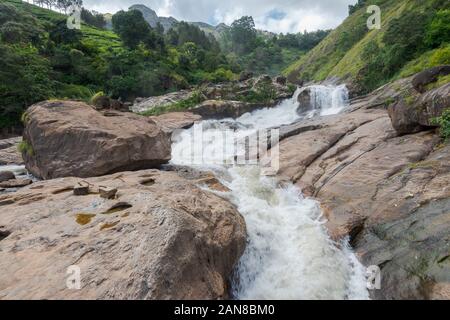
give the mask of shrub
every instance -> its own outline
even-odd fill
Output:
[[[442,43],[450,42],[450,8],[445,10],[441,10],[436,13],[431,22],[428,26],[426,32],[426,42],[428,46],[433,47],[438,47]]]
[[[441,116],[433,119],[432,122],[433,123],[440,126],[440,133],[443,138],[447,141],[449,140],[450,136],[450,109],[445,109]]]
[[[106,95],[104,93],[103,91],[100,91],[98,92],[91,97],[90,102],[91,104],[95,105],[96,101],[100,98]]]
[[[27,141],[24,140],[19,143],[18,148],[19,152],[23,154],[27,154],[29,156],[33,156],[34,152],[34,151],[32,147]]]

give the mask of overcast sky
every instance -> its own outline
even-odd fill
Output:
[[[257,28],[274,32],[293,33],[305,30],[310,31],[320,29],[334,28],[342,22],[348,14],[348,5],[356,2],[356,0],[108,0],[104,1],[92,0],[84,0],[85,7],[104,13],[113,13],[119,10],[125,10],[133,4],[143,4],[155,10],[159,16],[172,16],[178,20],[206,22],[215,25],[222,22],[230,24],[236,19],[244,15],[251,15],[255,20]]]

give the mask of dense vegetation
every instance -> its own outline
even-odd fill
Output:
[[[224,32],[220,40],[221,46],[227,54],[230,61],[246,70],[256,73],[266,73],[272,75],[278,74],[286,67],[292,63],[305,53],[317,45],[330,31],[325,31],[321,30],[314,32],[307,32],[295,34],[278,34],[280,35],[258,33],[252,17],[245,16],[233,22],[230,28]]]
[[[113,97],[131,101],[138,96],[150,96],[184,88],[202,81],[224,81],[233,78],[240,68],[232,69],[217,44],[196,28],[182,23],[177,27],[177,36],[172,35],[171,42],[166,39],[159,28],[152,29],[143,19],[139,11],[120,12],[113,16],[114,32],[98,28],[104,26],[104,19],[95,13],[83,10],[82,14],[83,22],[81,30],[71,30],[66,27],[66,15],[16,0],[0,1],[0,103],[1,109],[0,128],[18,126],[23,109],[36,102],[51,98],[88,99],[97,92],[102,91]]]
[[[320,81],[330,77],[337,76],[353,83],[360,93],[368,92],[396,78],[408,76],[433,66],[450,63],[450,12],[447,0],[401,0],[397,1],[383,0],[375,0],[370,2],[380,6],[382,13],[382,29],[368,30],[366,24],[369,15],[366,11],[369,2],[363,0],[359,0],[354,6],[349,6],[350,15],[343,24],[326,37],[319,45],[288,68],[285,73],[298,78]]]
[[[235,79],[241,71],[276,74],[305,52],[313,47],[326,35],[326,31],[293,35],[267,35],[256,30],[252,17],[244,17],[236,21],[219,40],[192,24],[180,22],[166,33],[159,23],[154,29],[145,21],[141,13],[135,10],[117,12],[111,19],[113,31],[104,29],[106,21],[103,15],[84,9],[81,13],[82,23],[81,30],[67,29],[67,12],[71,4],[82,4],[81,0],[63,0],[34,1],[35,5],[17,0],[0,0],[0,128],[6,128],[20,125],[20,117],[26,107],[43,99],[80,99],[88,101],[97,92],[101,91],[114,98],[130,101],[139,96],[151,96],[185,88],[205,82],[221,82]]]

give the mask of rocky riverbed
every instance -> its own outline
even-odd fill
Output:
[[[23,155],[25,165],[35,176],[50,180],[39,181],[0,196],[0,298],[65,299],[217,299],[230,297],[230,276],[245,250],[247,230],[254,231],[254,225],[247,226],[238,209],[253,221],[245,202],[234,202],[231,194],[240,182],[221,183],[212,173],[177,166],[160,167],[171,159],[171,134],[179,129],[186,129],[204,118],[238,117],[244,127],[261,120],[264,128],[275,122],[256,114],[247,118],[241,114],[251,110],[228,107],[218,111],[216,102],[205,102],[196,108],[202,113],[180,112],[151,117],[138,116],[126,112],[107,110],[97,111],[81,102],[49,101],[32,106],[27,113],[24,140],[18,138],[0,141],[0,165],[21,164]],[[381,289],[369,292],[373,299],[450,299],[450,146],[439,137],[437,129],[428,120],[449,107],[448,85],[424,90],[431,82],[421,77],[403,79],[379,89],[369,95],[352,100],[340,114],[329,115],[325,112],[316,112],[310,117],[304,113],[315,106],[303,102],[313,91],[298,95],[300,106],[287,115],[282,106],[266,112],[280,116],[280,170],[276,180],[294,184],[306,196],[319,201],[330,237],[336,242],[330,247],[326,235],[320,234],[322,248],[345,265],[346,258],[339,253],[340,240],[347,237],[356,255],[364,266],[376,265],[381,268]],[[78,264],[82,273],[82,289],[75,292],[66,288],[67,267]],[[281,203],[271,204],[271,208],[282,208],[286,214],[296,207],[293,190]],[[285,194],[283,189],[262,184],[248,190],[250,195],[261,191]],[[308,297],[350,298],[339,281],[336,294],[312,294]],[[15,172],[3,174],[2,183],[11,183],[21,178]],[[310,218],[317,219],[314,203],[307,200],[300,207],[311,210]],[[284,117],[299,117],[296,122],[283,121]],[[80,186],[84,187],[82,196],[73,190]],[[343,275],[349,271],[342,264]],[[319,259],[313,250],[310,256]],[[260,201],[250,197],[245,201]],[[318,288],[308,287],[311,293]]]

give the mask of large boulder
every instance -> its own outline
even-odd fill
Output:
[[[27,111],[22,147],[22,153],[27,168],[34,176],[46,179],[69,176],[86,177],[99,176],[120,171],[146,169],[156,167],[170,160],[171,150],[170,137],[155,122],[150,119],[132,114],[113,111],[101,113],[81,102],[67,101],[46,101],[32,106]]]
[[[244,250],[246,239],[245,221],[232,204],[172,172],[162,172],[155,169],[135,172],[124,172],[98,178],[89,178],[82,182],[90,186],[90,193],[84,196],[75,196],[72,189],[81,181],[76,178],[65,178],[38,182],[15,193],[0,195],[0,298],[6,299],[228,299],[228,281],[234,267]],[[80,270],[80,290],[71,289],[66,286],[73,270]],[[105,199],[96,193],[99,186],[117,189],[116,199]]]
[[[450,74],[450,65],[443,65],[441,66],[437,66],[426,70],[421,72],[414,76],[412,80],[412,84],[413,86],[418,92],[423,93],[426,91],[426,86],[429,84],[436,82],[440,76],[445,76],[449,74]]]
[[[396,102],[392,104],[388,107],[388,112],[393,126],[399,134],[406,134],[418,132],[437,125],[433,121],[433,119],[440,116],[444,110],[450,107],[450,83],[449,83],[439,88],[433,89],[421,95],[411,94],[406,98],[402,97]]]

